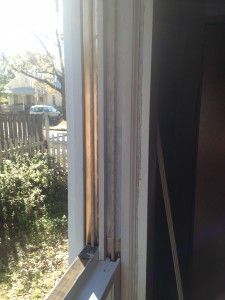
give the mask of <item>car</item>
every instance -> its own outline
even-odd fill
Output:
[[[49,122],[52,124],[58,123],[61,120],[62,116],[61,112],[57,110],[57,109],[52,106],[46,105],[33,105],[35,106],[31,106],[30,110],[30,114],[33,115],[42,114],[46,113],[47,114],[49,118]]]

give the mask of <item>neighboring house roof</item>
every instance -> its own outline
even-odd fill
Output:
[[[21,87],[19,88],[9,88],[4,91],[7,91],[5,92],[9,94],[24,95],[34,95],[35,93],[35,89],[31,87]]]
[[[35,80],[25,75],[18,73],[5,87],[4,92],[8,94],[21,95],[38,95],[40,96],[45,94],[48,93],[47,91],[43,89],[39,86],[35,85]],[[56,77],[54,83],[57,88],[61,88],[61,85],[59,81],[58,81]]]
[[[17,74],[5,87],[5,92],[11,94],[21,94],[34,95],[35,93],[34,80],[31,78],[22,74]]]

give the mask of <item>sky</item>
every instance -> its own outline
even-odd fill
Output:
[[[61,28],[62,22],[57,15],[55,7],[55,0],[0,0],[0,51],[10,55],[20,54],[28,50],[33,51],[38,51],[42,49],[42,47],[36,37],[34,37],[33,32],[41,38],[49,47],[54,45],[55,39],[55,30],[57,26]]]

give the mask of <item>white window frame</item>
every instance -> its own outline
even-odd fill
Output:
[[[118,53],[116,62],[117,68],[116,73],[120,76],[116,90],[116,94],[122,105],[123,120],[122,125],[122,162],[121,213],[121,265],[122,299],[145,299],[146,283],[147,228],[148,178],[149,123],[150,109],[150,82],[153,11],[153,0],[122,0],[117,2],[118,25],[120,29],[116,40]],[[84,143],[83,138],[84,134],[83,113],[82,54],[81,33],[82,27],[81,0],[64,0],[65,65],[66,94],[67,102],[67,117],[70,121],[68,129],[68,158],[70,162],[68,184],[69,201],[68,205],[69,215],[69,258],[70,264],[84,247],[84,220],[85,216],[84,209]],[[102,81],[99,85],[99,103],[104,104],[103,92],[104,88],[103,75],[104,68],[103,61],[103,49],[99,49],[99,63],[98,70]],[[104,161],[100,161],[100,177],[102,181],[100,187],[100,215],[104,216]],[[99,0],[98,22],[101,23],[103,18],[102,0]],[[100,235],[104,236],[104,218],[100,224]],[[104,114],[100,106],[100,125],[103,124]],[[103,136],[100,145],[100,152],[104,150],[104,141]],[[100,256],[104,258],[103,241],[100,249]],[[104,129],[101,125],[99,134],[104,133]],[[99,46],[103,47],[102,40]]]
[[[69,163],[68,178],[68,220],[69,226],[68,230],[69,246],[69,263],[73,262],[76,256],[80,253],[84,246],[84,192],[84,143],[83,139],[84,135],[83,112],[83,89],[82,82],[83,78],[82,71],[82,47],[81,26],[82,22],[81,9],[81,0],[64,0],[64,33],[65,41],[64,45],[65,65],[66,100],[67,119],[69,120],[68,133],[68,159]]]
[[[127,300],[130,299],[146,300],[146,278],[147,256],[148,184],[149,131],[150,111],[150,92],[151,70],[152,35],[153,19],[153,0],[124,0],[119,2],[118,13],[122,16],[118,19],[122,22],[118,25],[120,29],[118,38],[119,48],[118,59],[117,64],[119,68],[118,73],[121,77],[118,79],[117,94],[122,104],[122,172],[121,213],[121,299]]]

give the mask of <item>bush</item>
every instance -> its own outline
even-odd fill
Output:
[[[4,161],[1,167],[0,178],[0,230],[1,232],[12,229],[26,228],[32,226],[40,218],[44,216],[62,217],[66,213],[67,207],[67,176],[65,171],[59,165],[51,163],[54,161],[45,154],[37,153],[35,155],[31,156],[27,154],[20,155],[16,155],[7,160]]]

